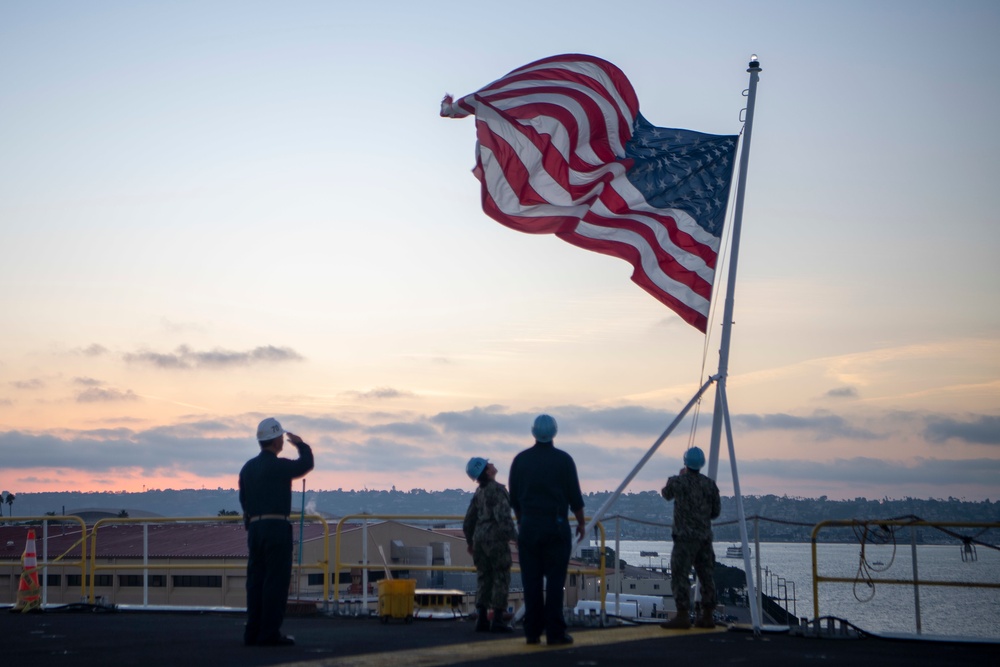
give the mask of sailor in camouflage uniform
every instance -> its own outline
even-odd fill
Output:
[[[476,604],[478,615],[476,631],[511,632],[512,628],[503,621],[507,607],[512,561],[509,543],[517,537],[507,489],[495,480],[497,469],[493,464],[480,457],[473,457],[467,464],[466,471],[470,478],[479,483],[465,516],[463,528],[469,550],[477,569],[477,585]],[[492,624],[488,618],[488,612],[491,608],[493,612]]]
[[[684,455],[684,466],[678,475],[670,477],[661,493],[665,500],[674,501],[671,564],[672,579],[671,584],[678,615],[660,626],[669,629],[686,629],[690,627],[689,573],[693,564],[701,587],[701,614],[695,623],[696,627],[714,627],[714,611],[716,604],[716,592],[714,580],[715,559],[712,541],[711,521],[721,514],[721,502],[719,490],[713,479],[699,473],[705,462],[704,452],[699,447],[691,447]]]

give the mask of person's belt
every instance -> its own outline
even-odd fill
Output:
[[[288,515],[276,514],[262,514],[249,517],[248,523],[253,523],[260,520],[281,520],[288,521]]]

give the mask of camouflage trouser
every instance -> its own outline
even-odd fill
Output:
[[[510,584],[510,572],[512,564],[512,558],[508,542],[476,540],[473,546],[473,557],[477,572],[477,583],[476,606],[491,609],[506,609]]]
[[[682,541],[675,540],[672,547],[671,558],[671,585],[677,609],[690,610],[689,575],[693,565],[701,587],[702,608],[714,608],[716,604],[716,591],[714,579],[715,558],[711,540],[699,541]]]

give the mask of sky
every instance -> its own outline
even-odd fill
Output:
[[[473,119],[443,119],[437,114],[443,94],[467,95],[526,62],[561,53],[584,53],[610,60],[630,77],[646,119],[657,125],[727,135],[741,132],[750,54],[761,61],[740,250],[727,392],[740,490],[748,496],[994,499],[1000,496],[1000,228],[997,217],[1000,4],[992,1],[684,2],[637,0],[609,15],[607,3],[588,0],[456,4],[401,2],[53,2],[0,3],[0,302],[4,316],[0,363],[0,487],[11,492],[234,488],[241,463],[256,454],[255,424],[270,415],[313,446],[318,464],[305,480],[309,489],[473,489],[463,467],[471,455],[493,460],[504,483],[514,454],[531,445],[530,422],[544,411],[560,424],[556,444],[574,455],[584,492],[615,490],[719,363],[721,307],[705,337],[631,282],[631,265],[548,237],[521,234],[492,221],[480,209]],[[714,390],[628,484],[627,493],[659,489],[691,443],[709,449]],[[724,438],[718,481],[723,495],[734,494],[732,467]]]

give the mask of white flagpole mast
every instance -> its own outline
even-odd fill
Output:
[[[740,158],[732,235],[728,280],[724,308],[715,405],[713,413],[713,425],[711,437],[708,474],[713,480],[717,479],[718,458],[723,420],[723,402],[721,396],[727,379],[732,325],[733,321],[734,299],[746,184],[746,176],[748,167],[757,83],[761,69],[756,55],[751,55],[748,71],[750,76],[743,143]]]
[[[726,388],[734,305],[734,298],[748,163],[757,85],[761,69],[757,56],[752,54],[749,65],[750,81],[747,93],[747,103],[743,145],[740,158],[728,280],[724,308],[719,365],[710,449],[708,474],[713,480],[717,479],[717,472],[722,426],[726,428],[730,459],[747,582],[748,599],[751,603],[751,620],[754,633],[759,634],[761,627],[760,611],[752,602],[756,587],[749,561],[749,550],[745,515],[739,481]]]

